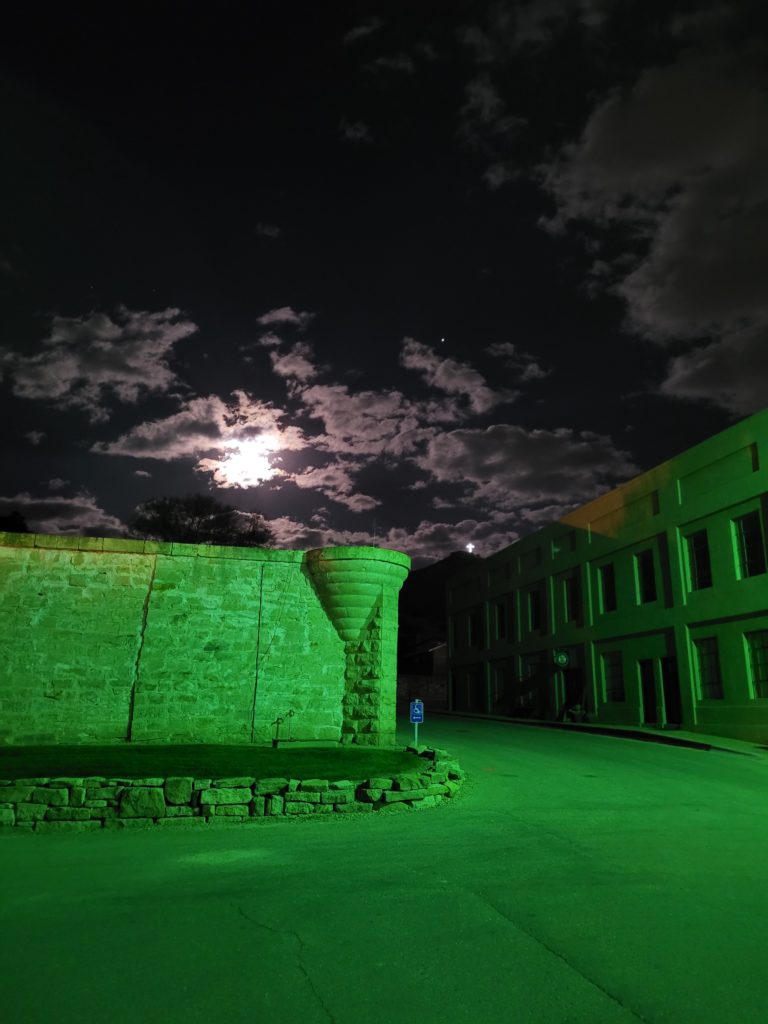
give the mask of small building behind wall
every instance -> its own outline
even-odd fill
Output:
[[[449,708],[453,710],[557,721],[578,705],[590,722],[680,729],[768,743],[768,575],[766,571],[766,525],[768,521],[768,413],[765,409],[456,575],[448,584],[449,642]]]

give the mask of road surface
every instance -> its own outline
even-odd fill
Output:
[[[14,829],[0,835],[0,988],[4,1017],[15,1024],[218,1024],[491,1024],[627,1024],[631,1023],[762,1024],[768,1017],[768,866],[768,759],[509,724],[435,717],[418,730],[420,742],[447,748],[469,773],[460,796],[440,807],[385,816],[329,816],[179,831],[161,830],[38,835]],[[411,741],[412,727],[402,720],[398,739]]]

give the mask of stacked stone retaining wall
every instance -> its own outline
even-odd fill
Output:
[[[221,778],[159,777],[136,779],[96,776],[0,780],[0,825],[44,832],[157,826],[200,826],[251,822],[271,817],[345,813],[377,813],[432,807],[457,794],[466,774],[446,750],[409,746],[407,750],[424,758],[424,767],[414,772],[387,777],[372,777],[361,781],[341,780],[234,777]]]

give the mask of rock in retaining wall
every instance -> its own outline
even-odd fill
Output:
[[[466,774],[445,750],[420,747],[406,748],[426,760],[423,769],[390,777],[373,777],[360,782],[274,778],[233,777],[214,779],[180,777],[132,779],[100,777],[28,778],[0,781],[0,826],[25,828],[40,832],[152,826],[204,826],[208,824],[241,823],[267,817],[341,813],[366,813],[433,807],[458,792]]]

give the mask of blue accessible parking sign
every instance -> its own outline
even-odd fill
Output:
[[[422,700],[416,699],[410,702],[410,720],[414,725],[415,734],[414,745],[418,747],[418,725],[424,721],[424,706]]]

